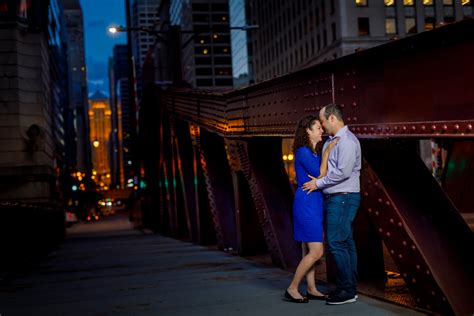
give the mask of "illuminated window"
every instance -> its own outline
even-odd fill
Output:
[[[394,6],[395,4],[395,0],[384,0],[385,7],[386,6]]]
[[[461,4],[464,6],[466,6],[470,5],[472,1],[470,0],[461,0]]]
[[[414,4],[414,0],[403,0],[403,4],[406,6],[413,6]]]
[[[356,7],[357,6],[367,6],[368,4],[368,0],[355,0]]]
[[[370,35],[369,18],[358,18],[358,35],[361,36],[366,36]]]
[[[435,26],[435,19],[432,17],[427,17],[426,19],[425,17],[425,22],[424,27],[425,31],[427,31],[432,30]]]
[[[413,34],[417,33],[417,29],[416,22],[415,18],[405,18],[405,30],[406,34]]]
[[[386,18],[385,23],[385,28],[386,34],[397,34],[396,18]]]
[[[423,5],[428,6],[432,6],[433,4],[433,0],[423,0]]]

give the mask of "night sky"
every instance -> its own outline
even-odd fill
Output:
[[[126,44],[126,37],[125,33],[119,34],[113,37],[107,33],[107,27],[111,25],[126,25],[125,10],[125,0],[80,0],[84,17],[85,35],[85,52],[87,69],[88,89],[90,95],[98,89],[109,96],[108,71],[108,58],[112,57],[114,44]]]

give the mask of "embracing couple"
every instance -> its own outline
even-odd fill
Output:
[[[307,303],[309,299],[324,300],[330,305],[337,305],[354,302],[357,298],[357,257],[355,245],[352,234],[352,224],[360,204],[360,185],[359,181],[361,166],[361,150],[359,141],[344,123],[341,105],[329,104],[320,110],[319,117],[313,116],[306,116],[299,122],[295,134],[294,149],[295,157],[295,169],[298,186],[295,196],[293,209],[294,229],[294,237],[296,241],[302,242],[303,250],[303,257],[297,268],[293,279],[285,293],[285,298],[291,302],[300,303]],[[325,233],[328,250],[333,256],[337,269],[337,287],[335,292],[330,294],[324,294],[317,290],[315,279],[315,264],[323,254],[323,225],[325,225]],[[306,275],[307,290],[304,296],[299,292],[299,284]],[[323,127],[330,137],[322,147],[322,141]]]

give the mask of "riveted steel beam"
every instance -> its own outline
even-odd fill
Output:
[[[445,314],[454,312],[460,315],[472,313],[474,309],[474,302],[471,295],[474,291],[474,284],[472,267],[474,267],[474,255],[471,250],[474,244],[473,235],[459,213],[416,153],[411,142],[397,142],[386,140],[362,141],[366,162],[361,177],[362,195],[364,200],[363,207],[370,215],[379,233],[392,256],[408,286],[416,296],[417,303],[422,307]]]
[[[223,94],[185,89],[169,90],[166,94],[166,106],[172,115],[176,115],[228,137],[263,136],[291,136],[295,124],[299,118],[309,113],[317,113],[322,106],[335,101],[344,107],[345,120],[360,138],[397,138],[401,137],[418,138],[474,138],[474,89],[469,89],[474,77],[474,63],[467,62],[469,56],[474,55],[474,20],[467,20],[412,36],[325,63],[245,88]]]
[[[232,177],[227,159],[224,141],[224,139],[214,133],[201,129],[199,147],[201,154],[201,163],[204,173],[211,213],[213,216],[214,224],[217,234],[218,248],[231,252],[237,248],[236,235],[235,212],[234,196],[232,184]]]
[[[217,242],[222,244],[222,231],[219,220],[209,198],[208,177],[209,177],[206,163],[201,148],[201,129],[196,125],[190,123],[190,131],[193,147],[193,163],[196,206],[197,232],[199,244],[211,244]]]
[[[293,238],[292,233],[292,208],[293,194],[283,165],[280,159],[273,159],[269,157],[281,157],[281,138],[266,138],[265,139],[235,140],[226,140],[227,149],[232,170],[243,175],[248,183],[258,218],[269,250],[274,264],[283,268],[289,269],[295,267],[299,261],[301,253],[300,248]]]

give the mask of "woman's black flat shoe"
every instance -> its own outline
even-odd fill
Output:
[[[307,291],[306,296],[309,300],[320,300],[324,301],[327,300],[328,296],[326,295],[319,296],[313,295],[308,292]]]
[[[295,303],[307,303],[309,302],[308,298],[304,297],[300,299],[295,298],[291,296],[287,290],[285,292],[285,298],[289,301]]]

